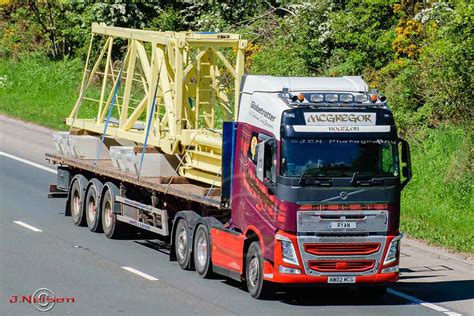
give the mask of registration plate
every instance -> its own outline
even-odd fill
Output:
[[[355,229],[356,227],[356,222],[331,222],[330,224],[330,228],[333,229]]]
[[[332,277],[328,277],[328,283],[355,283],[355,276],[330,276]]]

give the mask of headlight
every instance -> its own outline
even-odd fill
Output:
[[[399,243],[403,235],[400,234],[391,241],[390,245],[388,250],[384,261],[384,265],[394,262],[397,259],[398,255]]]
[[[298,265],[299,267],[299,264],[295,249],[291,240],[284,236],[276,234],[275,238],[280,241],[281,241],[282,249],[282,258],[283,262],[291,264]]]

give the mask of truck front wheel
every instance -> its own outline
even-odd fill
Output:
[[[205,225],[199,225],[196,231],[194,239],[193,256],[194,254],[194,263],[197,273],[204,278],[208,278],[212,273],[210,253],[210,248],[209,231]]]
[[[182,269],[186,270],[190,268],[191,254],[191,250],[189,246],[189,231],[187,227],[187,223],[185,219],[180,219],[176,227],[174,240],[175,248],[176,258],[179,264]]]
[[[264,261],[259,241],[254,241],[249,246],[246,258],[246,269],[245,273],[247,286],[248,290],[252,297],[259,299],[266,299],[271,298],[274,293],[273,284],[265,281],[263,277],[264,271],[263,269],[264,265]]]

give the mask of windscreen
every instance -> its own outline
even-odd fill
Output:
[[[282,139],[281,164],[281,175],[289,177],[300,177],[302,173],[309,176],[338,176],[342,177],[351,176],[356,172],[361,175],[384,176],[398,176],[398,153],[396,141],[382,140],[325,140],[292,138]]]

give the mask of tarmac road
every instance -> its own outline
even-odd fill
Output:
[[[0,315],[24,315],[40,313],[29,303],[9,303],[12,296],[30,295],[39,288],[48,288],[58,297],[74,297],[74,303],[57,303],[49,313],[58,314],[97,315],[117,314],[122,315],[177,314],[268,314],[277,315],[284,314],[415,315],[474,315],[474,270],[471,262],[448,257],[432,249],[405,242],[402,246],[401,281],[394,285],[383,299],[373,299],[361,296],[351,290],[317,288],[278,293],[273,301],[259,301],[252,299],[241,284],[220,277],[210,280],[201,279],[195,272],[181,270],[177,264],[169,261],[166,248],[156,240],[140,239],[108,240],[103,234],[91,233],[87,228],[74,226],[70,217],[64,217],[64,199],[47,199],[48,184],[55,182],[55,173],[30,163],[36,163],[48,167],[43,158],[44,152],[52,149],[51,131],[11,120],[0,116]]]

